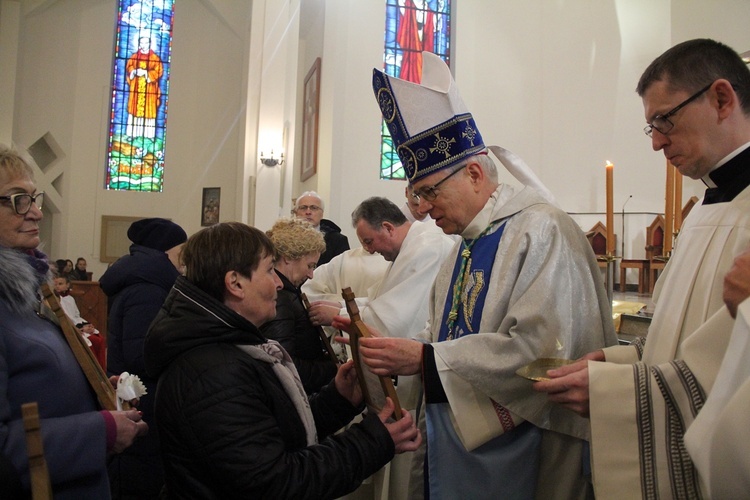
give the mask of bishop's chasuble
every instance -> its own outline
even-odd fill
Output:
[[[582,472],[581,451],[588,434],[588,421],[548,401],[546,394],[534,392],[531,382],[516,375],[514,371],[542,356],[574,359],[593,350],[616,343],[611,312],[595,257],[582,231],[568,215],[548,203],[531,187],[515,192],[511,186],[500,185],[462,235],[465,243],[456,246],[438,273],[430,304],[430,324],[420,337],[430,343],[425,349],[425,372],[434,357],[435,374],[425,373],[428,469],[431,498],[511,498],[535,496],[542,498],[576,498],[585,487]],[[435,385],[444,391],[442,399],[430,400]],[[466,259],[462,254],[470,246]]]

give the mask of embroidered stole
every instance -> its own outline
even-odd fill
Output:
[[[438,341],[457,339],[464,335],[478,333],[481,320],[481,314],[487,294],[487,282],[491,274],[498,246],[506,224],[495,221],[488,226],[476,239],[470,240],[462,239],[461,248],[454,266],[450,287],[451,292],[446,301]]]

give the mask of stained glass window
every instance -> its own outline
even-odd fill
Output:
[[[161,192],[163,188],[165,142],[174,4],[174,0],[119,0],[115,51],[105,189]]]
[[[421,51],[434,52],[449,64],[451,17],[451,0],[386,0],[386,13],[384,63],[384,71],[389,75],[414,82],[421,82],[422,59]],[[405,179],[404,170],[394,148],[393,143],[384,120],[381,125],[380,179]]]

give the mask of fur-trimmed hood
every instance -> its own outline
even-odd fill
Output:
[[[32,313],[36,310],[40,300],[38,292],[40,285],[48,280],[48,272],[41,272],[32,265],[30,259],[46,257],[38,251],[35,257],[16,250],[0,246],[0,301],[5,302],[10,310],[21,314]]]

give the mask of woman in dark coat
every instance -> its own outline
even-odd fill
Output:
[[[240,223],[220,223],[202,230],[189,238],[183,253],[187,276],[179,277],[147,335],[144,354],[148,372],[158,379],[156,411],[165,466],[166,490],[169,498],[231,499],[236,498],[336,498],[354,490],[361,481],[384,466],[398,452],[417,449],[422,439],[407,411],[398,422],[387,421],[394,404],[389,400],[380,414],[371,413],[344,432],[332,434],[362,409],[362,396],[351,361],[340,367],[334,381],[308,400],[290,357],[279,343],[265,338],[257,328],[274,317],[281,283],[274,269],[274,247],[261,231]]]
[[[113,498],[117,500],[130,499],[146,500],[158,498],[163,484],[163,471],[153,407],[157,381],[146,373],[143,358],[143,346],[148,328],[160,309],[170,289],[179,275],[180,253],[187,238],[185,231],[176,223],[160,218],[149,218],[134,222],[128,230],[128,237],[133,243],[130,248],[130,254],[121,258],[110,267],[99,280],[100,286],[109,298],[107,369],[112,374],[126,371],[139,376],[146,387],[148,393],[141,398],[139,407],[152,432],[110,463],[109,470]]]
[[[101,411],[97,399],[53,315],[42,303],[39,286],[51,280],[47,257],[37,248],[40,244],[39,224],[43,216],[41,209],[44,194],[36,190],[32,170],[18,153],[0,145],[0,453],[5,457],[3,482],[0,486],[0,497],[5,498],[11,494],[9,483],[20,483],[25,495],[30,497],[30,474],[20,405],[37,401],[46,462],[55,499],[109,498],[106,464],[108,455],[119,452],[132,443],[135,437],[148,431],[137,411]]]
[[[325,249],[323,235],[308,222],[302,219],[281,218],[277,221],[267,234],[273,243],[277,253],[275,270],[284,287],[279,291],[276,307],[276,317],[262,326],[261,331],[267,338],[277,340],[291,356],[296,366],[305,389],[308,394],[316,392],[331,381],[336,373],[336,365],[329,356],[317,330],[311,323],[301,299],[300,286],[312,276],[321,252]]]

